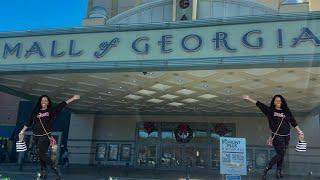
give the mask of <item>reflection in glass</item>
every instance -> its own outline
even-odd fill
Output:
[[[99,161],[104,160],[106,156],[106,144],[97,144],[96,149],[96,160]]]
[[[122,144],[121,147],[121,155],[120,160],[123,161],[130,161],[131,157],[131,144]]]
[[[252,149],[248,149],[246,150],[247,154],[247,168],[249,173],[251,173],[253,170],[253,150]]]
[[[206,167],[207,157],[207,152],[205,148],[201,148],[196,146],[189,146],[185,148],[185,157],[188,163],[191,167],[204,168]]]
[[[163,146],[161,152],[162,152],[161,161],[161,166],[168,167],[181,167],[182,165],[182,161],[181,150],[182,149],[177,146]]]
[[[144,139],[150,138],[154,138],[158,137],[158,132],[156,131],[149,134],[144,130],[139,130],[139,138]]]
[[[118,155],[119,151],[118,153],[119,145],[117,144],[109,144],[108,153],[108,160],[111,161],[117,161],[118,159]]]
[[[212,153],[212,168],[215,169],[219,169],[220,165],[220,153],[219,149],[215,148],[213,148]]]
[[[256,150],[255,153],[255,160],[256,168],[264,168],[267,162],[268,158],[268,151],[266,150]]]
[[[154,145],[141,145],[138,152],[137,163],[140,166],[155,166],[156,164],[156,146]]]
[[[198,131],[194,131],[194,136],[192,140],[190,141],[195,142],[202,143],[200,142],[204,143],[208,141],[208,135],[207,131],[203,131],[199,130]]]
[[[173,131],[162,131],[161,134],[161,138],[164,139],[168,139],[169,140],[174,139],[174,135]]]

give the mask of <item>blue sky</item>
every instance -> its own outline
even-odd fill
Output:
[[[62,28],[63,27],[76,27],[80,26],[83,18],[85,16],[87,0],[2,0],[0,8],[0,32],[9,31],[17,31],[35,29]]]
[[[76,27],[80,26],[82,20],[85,14],[86,10],[86,6],[87,0],[2,0],[0,8],[0,32],[11,31],[21,31],[35,29],[61,28],[66,27]],[[286,0],[286,2],[292,2],[301,1],[303,0]]]

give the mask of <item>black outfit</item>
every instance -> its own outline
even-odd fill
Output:
[[[26,123],[25,125],[28,127],[33,126],[33,130],[34,142],[32,142],[36,145],[38,152],[40,161],[41,173],[42,174],[44,174],[46,169],[46,164],[48,164],[54,171],[58,176],[60,176],[58,171],[54,164],[50,158],[47,154],[50,143],[49,139],[42,126],[39,119],[40,118],[42,123],[46,130],[48,134],[50,134],[52,130],[53,121],[54,117],[68,104],[66,102],[62,102],[54,108],[43,110],[41,110],[38,112],[33,113]]]
[[[276,155],[271,159],[266,168],[267,170],[271,169],[274,164],[277,164],[277,170],[281,172],[284,157],[285,151],[288,146],[290,138],[290,125],[296,128],[297,124],[297,123],[292,114],[290,111],[280,110],[275,109],[268,106],[258,101],[257,102],[256,104],[260,109],[267,117],[268,118],[269,126],[272,132],[272,137],[274,136],[273,142],[272,143],[276,152]],[[280,124],[282,119],[283,119],[283,121],[277,133],[278,134],[275,134]]]

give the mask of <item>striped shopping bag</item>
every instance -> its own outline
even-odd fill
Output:
[[[299,152],[306,152],[307,146],[307,142],[305,141],[298,141],[296,145],[296,146],[295,150]]]
[[[16,151],[19,152],[23,152],[27,150],[27,147],[25,142],[23,141],[17,141],[16,144]]]

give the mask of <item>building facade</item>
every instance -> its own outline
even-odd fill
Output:
[[[218,173],[220,166],[219,137],[241,137],[246,139],[247,168],[249,173],[259,172],[276,152],[264,143],[270,132],[266,118],[255,105],[244,102],[240,96],[247,94],[269,105],[274,94],[282,94],[286,99],[299,125],[304,131],[309,150],[305,153],[299,153],[294,150],[297,139],[295,131],[291,130],[291,139],[285,162],[285,172],[292,175],[313,176],[320,176],[320,143],[317,139],[320,127],[320,94],[319,41],[320,3],[316,0],[311,0],[302,2],[257,0],[253,1],[237,0],[113,0],[108,1],[96,0],[88,0],[88,8],[81,27],[62,29],[0,33],[0,79],[2,128],[9,132],[2,136],[15,135],[30,113],[34,101],[42,94],[48,94],[56,104],[74,94],[80,94],[82,98],[79,102],[73,104],[56,119],[55,130],[61,132],[60,143],[70,151],[70,163],[79,164],[98,164],[114,166],[131,166],[137,168],[181,171],[188,167],[196,171],[210,171]],[[180,128],[192,131],[192,136],[187,143],[182,143],[174,134]]]

